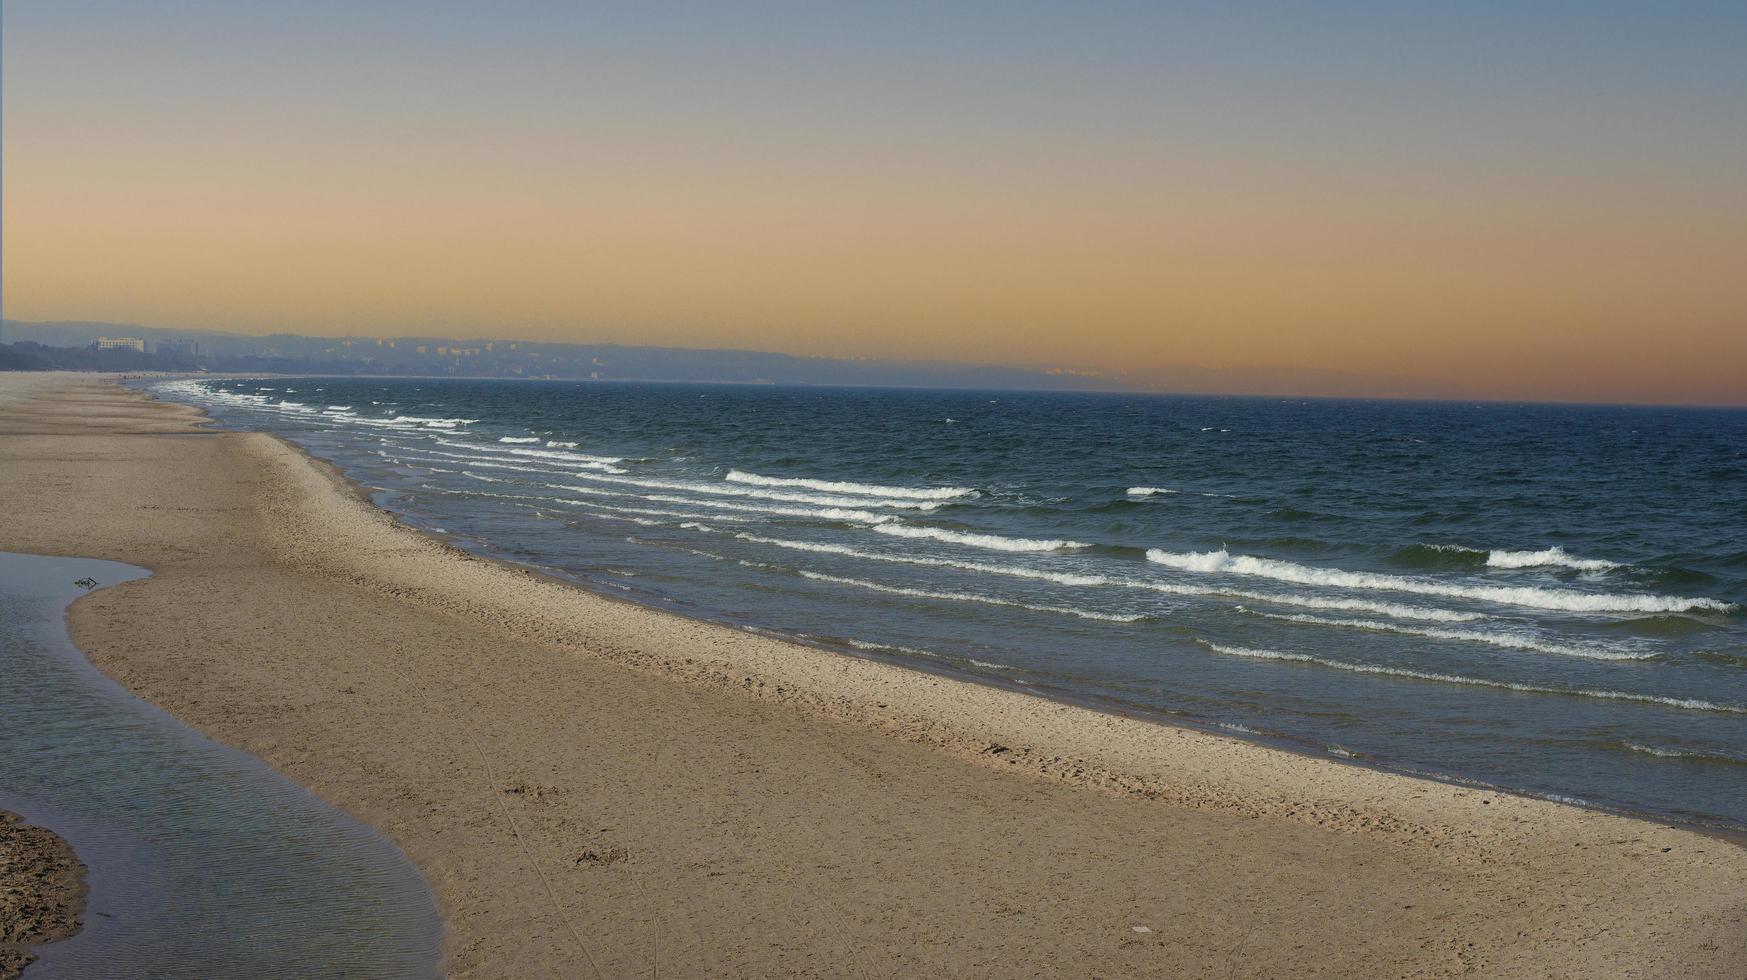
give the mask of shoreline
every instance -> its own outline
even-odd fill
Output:
[[[1456,774],[1406,768],[1375,757],[1355,753],[1343,757],[1316,743],[1277,736],[1221,732],[1219,722],[1137,706],[1121,707],[1062,691],[1043,690],[961,670],[945,659],[938,665],[879,654],[877,650],[858,652],[809,635],[746,624],[705,614],[692,614],[591,587],[585,581],[539,564],[498,554],[482,544],[473,548],[463,536],[420,526],[407,520],[403,512],[375,503],[370,489],[346,474],[338,464],[314,454],[279,434],[261,432],[347,488],[359,503],[384,515],[400,530],[427,540],[438,547],[460,552],[474,559],[493,563],[512,573],[530,575],[599,600],[782,643],[853,660],[1034,699],[1050,704],[1243,744],[1306,759],[1470,791],[1498,794],[1698,833],[1747,849],[1747,826],[1609,806],[1597,802],[1493,784]]]
[[[473,548],[463,536],[419,526],[373,500],[373,491],[346,474],[341,466],[276,433],[225,428],[201,409],[134,389],[157,403],[194,411],[215,431],[246,433],[267,437],[327,479],[337,493],[386,520],[395,532],[415,536],[445,553],[489,563],[512,575],[530,576],[563,589],[578,591],[592,600],[621,605],[659,617],[668,617],[813,651],[828,656],[931,677],[1097,715],[1284,754],[1321,763],[1478,793],[1488,793],[1697,833],[1747,849],[1747,826],[1607,806],[1594,802],[1494,784],[1456,774],[1414,770],[1358,755],[1339,756],[1312,742],[1256,734],[1250,737],[1218,731],[1219,723],[1136,706],[1126,708],[1065,692],[1043,691],[956,669],[947,660],[935,665],[881,655],[877,651],[855,652],[815,637],[741,623],[704,614],[692,614],[591,587],[584,581],[538,564],[495,553],[481,541]],[[1139,774],[1113,771],[1100,780],[1066,779],[1070,784],[1158,799],[1156,787],[1131,782]],[[668,665],[655,667],[655,675],[671,678],[689,673]],[[1063,778],[1066,765],[1044,771],[1045,778]],[[1089,760],[1073,759],[1068,764],[1083,771]],[[984,764],[987,747],[970,758]],[[740,688],[738,682],[720,685]]]
[[[72,938],[82,929],[88,892],[87,869],[71,845],[50,828],[26,822],[19,814],[0,808],[0,978],[14,978],[36,960],[38,947]]]
[[[110,555],[154,569],[154,578],[81,599],[69,617],[76,643],[104,672],[212,736],[246,749],[396,840],[426,875],[450,925],[446,966],[455,974],[504,972],[520,926],[499,906],[546,893],[536,930],[582,950],[523,952],[587,972],[592,938],[616,972],[675,959],[752,971],[867,968],[866,951],[908,942],[889,968],[1064,972],[1064,963],[1118,974],[1222,968],[1237,943],[1251,972],[1683,970],[1717,976],[1747,960],[1747,851],[1690,829],[1390,772],[892,665],[659,610],[456,546],[399,522],[334,467],[266,434],[195,428],[196,410],[113,387],[64,393],[20,432],[0,424],[0,452],[20,461],[2,481],[38,520],[0,529],[0,549]],[[778,851],[736,854],[731,864],[760,869],[756,885],[720,898],[732,922],[776,908],[749,938],[695,931],[664,957],[648,924],[683,908],[691,921],[717,921],[722,912],[689,907],[683,895],[730,885],[688,869],[715,866],[739,840],[770,840]],[[84,433],[133,472],[99,477],[42,428]],[[428,718],[409,717],[407,690],[493,725],[460,738]],[[605,907],[575,868],[642,868],[605,897],[642,907],[642,918]],[[431,824],[480,836],[515,868],[485,869]],[[488,779],[457,815],[458,778],[483,761]],[[93,501],[47,495],[31,478],[69,486],[84,473]],[[443,660],[394,639],[389,623],[456,655]],[[327,614],[277,619],[262,595]],[[661,847],[606,840],[630,822]],[[384,787],[345,772],[346,760],[371,762]],[[611,789],[586,794],[566,786],[591,784],[612,769]],[[619,929],[578,929],[576,908]],[[342,647],[290,636],[302,627]],[[126,514],[83,526],[106,506]],[[766,813],[774,789],[788,817]],[[660,804],[711,813],[663,813]]]

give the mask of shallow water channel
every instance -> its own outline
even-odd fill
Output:
[[[121,688],[90,665],[66,636],[66,606],[85,591],[76,582],[89,576],[102,587],[145,576],[141,569],[113,562],[0,553],[0,805],[67,838],[87,866],[90,891],[82,931],[70,940],[42,947],[25,980],[103,976],[421,977],[438,975],[442,929],[431,895],[407,857],[380,834],[313,796],[246,753],[213,742]]]

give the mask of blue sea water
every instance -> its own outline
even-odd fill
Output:
[[[483,552],[538,565],[598,590],[681,612],[783,633],[839,650],[1390,768],[1699,823],[1747,827],[1747,410],[422,379],[267,378],[157,382],[156,394],[202,406],[226,425],[278,432],[339,465],[405,518]]]

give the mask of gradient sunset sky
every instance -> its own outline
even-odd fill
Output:
[[[1101,367],[1288,365],[1425,379],[1426,387],[1492,397],[1747,403],[1747,4],[1564,3],[1338,4],[989,3],[747,4],[82,2],[9,0],[4,5],[4,311],[7,318],[104,320],[258,333],[431,334],[755,348],[799,353]]]

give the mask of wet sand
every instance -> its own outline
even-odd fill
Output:
[[[79,932],[86,894],[85,869],[70,846],[51,831],[24,823],[17,815],[0,809],[0,980],[14,978],[36,958],[32,950],[37,946],[66,939]]]
[[[463,552],[395,524],[327,466],[264,434],[201,431],[198,412],[75,377],[9,396],[0,381],[0,550],[104,557],[150,568],[155,575],[82,598],[69,614],[72,638],[106,673],[206,733],[247,750],[394,838],[428,878],[446,919],[446,970],[456,976],[779,974],[822,975],[1492,975],[1739,976],[1747,966],[1747,850],[1715,837],[1536,800],[1416,780],[864,661],[619,602]]]

